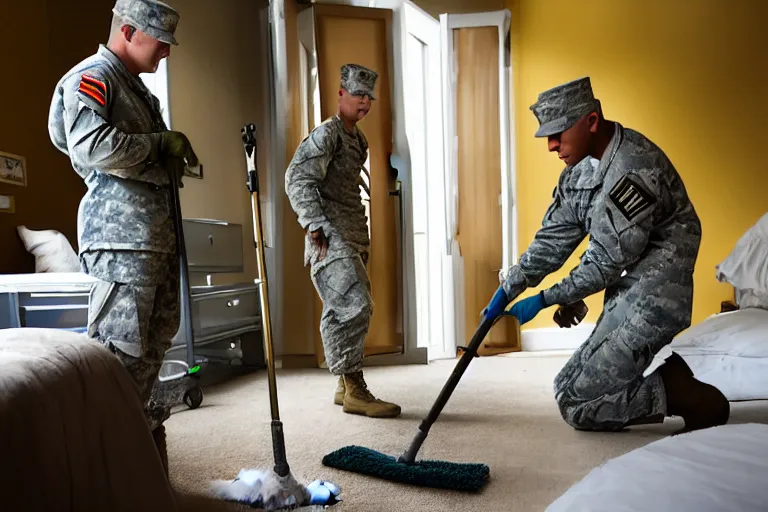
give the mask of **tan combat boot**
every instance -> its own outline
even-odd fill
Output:
[[[343,376],[339,376],[334,398],[334,404],[339,405],[343,405],[344,398],[346,391],[346,389]]]
[[[391,418],[399,416],[401,412],[400,406],[380,400],[376,399],[369,391],[363,377],[362,371],[344,375],[344,381],[346,390],[343,401],[343,409],[345,413],[364,415],[369,417],[384,418]]]

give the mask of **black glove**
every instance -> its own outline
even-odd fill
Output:
[[[199,164],[197,157],[192,148],[189,140],[186,135],[181,132],[173,131],[165,131],[160,134],[159,154],[163,157],[168,158],[182,158],[186,160],[187,165],[194,167]]]
[[[579,301],[559,307],[553,317],[554,321],[562,328],[569,328],[577,325],[584,319],[588,312],[588,308],[583,300],[579,300]]]

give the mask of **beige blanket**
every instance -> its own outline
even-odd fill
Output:
[[[0,330],[0,468],[0,510],[17,511],[176,511],[177,505],[149,430],[132,380],[118,360],[99,344],[82,335],[60,330],[25,328]]]

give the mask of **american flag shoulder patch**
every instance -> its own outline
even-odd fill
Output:
[[[106,106],[108,95],[108,89],[106,83],[88,74],[82,74],[78,90],[79,93],[92,100],[102,107]]]
[[[629,176],[625,175],[614,185],[609,194],[611,200],[627,220],[631,220],[656,202],[656,199],[640,184]]]

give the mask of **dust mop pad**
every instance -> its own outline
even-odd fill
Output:
[[[408,464],[400,462],[395,458],[367,448],[353,445],[344,447],[325,456],[322,461],[324,465],[338,469],[350,471],[377,477],[392,481],[426,487],[441,488],[464,491],[479,491],[489,479],[490,468],[486,465],[477,463],[453,463],[449,462],[424,460]]]

